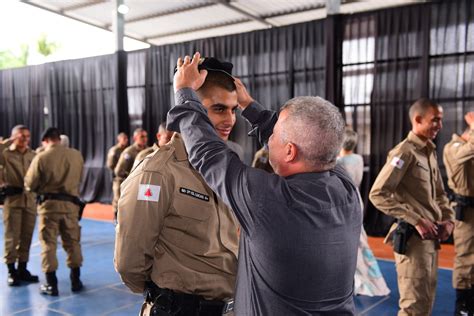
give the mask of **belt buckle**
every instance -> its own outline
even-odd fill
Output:
[[[233,311],[234,309],[234,301],[233,299],[231,300],[225,301],[225,302],[222,313],[225,314]]]

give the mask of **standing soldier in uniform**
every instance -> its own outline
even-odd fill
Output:
[[[432,141],[436,136],[442,127],[443,110],[439,105],[427,99],[419,99],[410,108],[409,112],[412,128],[407,138],[390,151],[387,161],[378,176],[370,192],[370,200],[381,211],[398,219],[398,225],[393,225],[389,233],[389,240],[393,235],[393,239],[400,296],[398,315],[431,315],[436,289],[438,261],[439,240],[446,240],[450,235],[454,226],[454,212],[450,206],[444,189],[436,157],[435,145]]]
[[[0,189],[6,197],[3,212],[3,216],[5,233],[5,252],[4,256],[8,269],[8,285],[13,286],[20,285],[20,281],[35,283],[39,281],[37,276],[31,274],[27,269],[27,263],[29,259],[29,253],[36,220],[36,212],[35,197],[33,193],[25,192],[23,183],[25,174],[35,155],[34,151],[29,148],[30,138],[30,131],[25,125],[17,125],[12,130],[11,134],[13,143],[0,154]],[[15,268],[16,261],[18,261],[18,269]]]
[[[444,148],[443,159],[445,164],[448,177],[448,185],[452,189],[454,196],[456,215],[455,228],[453,233],[456,255],[454,263],[453,278],[453,286],[456,291],[456,296],[455,315],[474,315],[474,112],[469,112],[464,116],[468,126],[461,136],[453,134],[452,139]]]
[[[156,134],[157,143],[154,143],[152,147],[149,147],[143,150],[139,153],[137,155],[134,162],[134,166],[137,165],[141,161],[147,156],[159,148],[163,146],[169,142],[173,134],[173,132],[166,130],[166,122],[162,122],[159,126],[158,132]]]
[[[232,212],[213,192],[189,162],[183,140],[179,134],[175,133],[170,142],[162,147],[151,156],[146,157],[125,181],[122,186],[122,195],[119,202],[118,224],[116,228],[115,266],[123,281],[133,292],[140,293],[145,291],[146,297],[140,315],[185,315],[222,315],[232,310],[237,265],[238,231],[237,221]],[[221,139],[226,140],[235,122],[235,110],[238,106],[236,88],[230,73],[233,65],[229,63],[222,63],[213,58],[205,59],[201,66],[211,68],[204,84],[198,94],[207,110],[209,119],[216,129]],[[220,130],[221,125],[227,127]]]
[[[128,137],[125,133],[121,133],[117,135],[117,144],[112,147],[108,150],[106,165],[112,172],[113,179],[115,177],[114,170],[121,154],[125,149],[128,145]],[[113,203],[112,205],[115,211],[117,206],[116,204],[118,200],[119,196],[120,183],[113,180]]]
[[[147,147],[147,133],[143,128],[138,128],[134,131],[133,136],[134,144],[131,145],[124,150],[120,155],[117,163],[114,169],[114,181],[113,185],[114,191],[114,198],[112,204],[114,208],[114,217],[116,220],[117,210],[117,206],[118,200],[120,196],[120,186],[121,184],[129,174],[133,166],[134,161],[138,153]]]
[[[76,292],[81,291],[83,287],[80,277],[80,269],[83,260],[80,242],[80,236],[79,213],[80,209],[78,196],[83,167],[83,159],[81,153],[77,150],[60,145],[60,131],[53,127],[47,129],[43,134],[42,139],[46,145],[45,150],[34,158],[25,177],[25,189],[38,193],[39,235],[41,245],[42,269],[46,276],[46,284],[41,285],[40,290],[42,294],[57,296],[58,292],[56,273],[58,266],[56,252],[58,235],[61,236],[63,247],[67,254],[67,265],[70,269],[71,291]]]

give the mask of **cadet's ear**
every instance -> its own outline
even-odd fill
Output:
[[[298,151],[296,145],[290,142],[285,145],[285,162],[287,162],[287,163],[295,161],[297,156]]]
[[[423,116],[421,114],[417,113],[416,113],[414,117],[414,121],[418,124],[421,124],[422,122]]]

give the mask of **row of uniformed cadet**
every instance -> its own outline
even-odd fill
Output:
[[[57,279],[55,272],[59,268],[56,255],[57,239],[59,234],[62,239],[62,243],[67,255],[67,264],[70,269],[71,289],[74,293],[82,290],[83,286],[80,277],[80,268],[82,264],[82,254],[80,244],[79,208],[78,204],[79,188],[83,166],[83,157],[78,151],[61,144],[61,136],[58,128],[49,128],[42,134],[43,149],[37,154],[29,148],[30,132],[26,126],[20,125],[13,128],[10,139],[2,144],[3,149],[0,154],[0,184],[6,195],[4,208],[5,246],[5,261],[8,266],[8,285],[13,286],[19,285],[25,282],[38,282],[38,277],[31,275],[26,268],[26,264],[29,258],[29,251],[37,214],[39,215],[39,236],[41,247],[42,270],[46,275],[46,283],[40,286],[41,294],[58,295]],[[38,208],[35,204],[35,198],[38,198]],[[14,267],[17,260],[19,267]]]
[[[443,111],[441,106],[427,99],[420,99],[411,106],[409,112],[412,128],[407,138],[390,151],[387,161],[378,176],[370,192],[370,200],[381,211],[396,218],[399,222],[392,225],[386,240],[391,243],[395,235],[401,231],[402,223],[414,228],[407,244],[407,248],[404,254],[395,252],[396,266],[400,296],[398,315],[430,315],[434,304],[437,277],[439,242],[448,239],[454,229],[456,254],[453,284],[456,290],[455,315],[474,315],[474,294],[472,289],[474,270],[474,235],[473,226],[474,214],[472,214],[473,184],[474,178],[473,173],[474,153],[472,135],[474,128],[473,112],[465,116],[468,128],[462,137],[454,135],[452,141],[445,147],[444,156],[450,187],[457,194],[472,202],[464,210],[464,219],[455,221],[455,214],[446,194],[438,165],[435,145],[433,141],[442,127]]]

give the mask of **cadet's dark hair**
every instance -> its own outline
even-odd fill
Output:
[[[208,71],[204,84],[197,90],[202,93],[207,89],[211,87],[219,87],[224,89],[227,91],[232,92],[236,90],[236,86],[233,79],[228,75],[222,72],[218,71]]]
[[[420,98],[411,105],[409,111],[409,117],[411,122],[414,118],[416,114],[418,114],[422,116],[424,116],[428,109],[433,108],[437,109],[439,106],[437,103],[429,99],[425,98]]]
[[[60,140],[60,137],[61,133],[58,128],[54,127],[51,127],[49,128],[43,132],[41,139],[43,141],[47,139],[52,140]]]
[[[355,148],[357,144],[358,140],[358,135],[356,132],[349,128],[346,128],[344,132],[344,134],[342,148],[347,151],[353,151]]]

